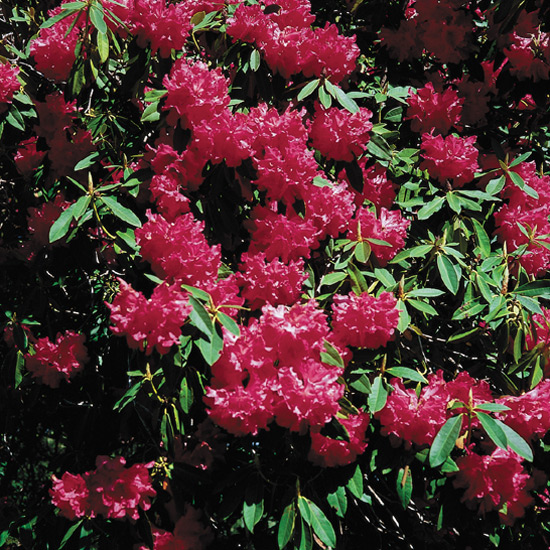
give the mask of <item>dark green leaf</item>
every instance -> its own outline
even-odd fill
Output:
[[[489,256],[491,252],[491,246],[489,237],[487,233],[483,227],[476,219],[472,218],[472,222],[479,246],[483,259]]]
[[[203,333],[208,339],[215,331],[215,325],[210,315],[205,308],[203,304],[194,297],[190,295],[189,302],[193,309],[189,315],[190,323]]]
[[[348,268],[348,273],[350,276],[352,284],[352,290],[358,295],[362,294],[362,293],[367,291],[368,287],[365,279],[362,273],[354,264],[350,264]]]
[[[325,339],[324,344],[325,351],[321,353],[321,361],[326,364],[336,366],[343,368],[345,367],[344,362],[340,354],[336,348]]]
[[[141,116],[141,122],[154,122],[160,120],[160,113],[158,110],[158,102],[153,102],[148,105],[143,112]]]
[[[433,214],[441,209],[445,202],[445,197],[438,197],[426,204],[417,212],[417,218],[420,220],[424,220],[429,218]]]
[[[338,486],[334,492],[327,495],[327,501],[331,507],[335,510],[337,517],[344,518],[347,511],[347,498],[344,486]]]
[[[422,301],[413,299],[408,299],[407,303],[416,309],[422,312],[432,315],[437,315],[438,313],[436,309],[434,307],[427,303]]]
[[[184,413],[188,414],[193,404],[194,400],[193,389],[188,385],[187,378],[183,378],[180,386],[179,401],[181,408]]]
[[[296,519],[296,512],[294,502],[285,507],[283,514],[279,523],[277,539],[279,548],[281,550],[287,545],[291,538],[293,533]]]
[[[490,439],[498,446],[507,451],[507,438],[505,433],[499,425],[496,420],[489,415],[481,411],[476,411],[476,415],[480,422],[482,426],[485,430]]]
[[[429,458],[430,466],[433,468],[437,467],[444,463],[447,458],[451,453],[455,446],[456,441],[460,434],[462,426],[462,413],[447,420],[435,437],[429,452]]]
[[[458,290],[459,286],[459,281],[454,267],[452,263],[448,257],[441,254],[437,256],[437,266],[442,280],[444,284],[447,288],[452,294],[456,294]]]
[[[533,461],[533,452],[529,444],[515,431],[504,423],[499,420],[494,420],[500,427],[506,436],[507,442],[508,447],[518,454],[520,456],[531,462]]]
[[[373,414],[383,409],[385,405],[387,400],[388,394],[386,387],[384,386],[382,377],[378,376],[372,384],[371,392],[368,398],[368,404],[370,412]]]
[[[413,484],[411,472],[409,466],[399,469],[398,473],[396,486],[398,495],[401,503],[403,507],[403,509],[407,509],[409,503],[412,495]]]
[[[388,162],[392,160],[392,152],[390,147],[386,140],[381,136],[373,133],[367,145],[367,151],[376,157],[380,159]]]
[[[84,519],[85,518],[81,518],[78,522],[74,524],[69,528],[61,541],[59,545],[59,550],[63,548],[76,532],[76,531],[81,529],[83,525]]]
[[[100,196],[98,200],[104,203],[115,216],[125,222],[133,226],[137,227],[141,227],[141,222],[137,216],[135,215],[133,211],[123,206],[119,203],[117,199],[111,196]]]
[[[62,11],[57,15],[45,21],[39,28],[49,28],[53,26],[57,23],[65,18],[70,16],[76,13],[86,6],[86,2],[71,2],[73,3],[64,4],[62,7]]]
[[[326,545],[331,548],[335,548],[336,544],[336,536],[332,525],[323,512],[315,503],[304,497],[300,496],[298,499],[298,503],[302,517],[312,528],[319,539]]]
[[[84,195],[79,198],[73,205],[73,215],[74,219],[78,221],[82,217],[86,211],[91,202],[91,195]]]
[[[117,411],[121,411],[125,407],[132,401],[134,400],[137,394],[141,388],[144,382],[144,379],[137,383],[132,386],[113,406],[113,410]]]
[[[339,87],[332,84],[329,80],[325,80],[325,85],[329,94],[336,99],[341,106],[353,114],[358,112],[359,108],[356,102],[351,98]]]
[[[263,483],[259,476],[254,476],[247,487],[243,504],[243,517],[246,528],[252,533],[256,524],[259,522],[263,514],[264,506],[263,491],[264,493]]]
[[[223,338],[218,334],[217,330],[214,330],[210,338],[200,338],[196,340],[196,344],[200,351],[207,364],[211,366],[218,360],[220,355],[223,348]]]
[[[513,294],[518,294],[523,296],[538,297],[546,299],[550,299],[550,280],[538,279],[540,280],[533,281],[520,286],[513,291]]]
[[[50,228],[49,235],[49,242],[52,243],[66,236],[69,230],[72,221],[76,202],[62,212],[58,219],[54,222]]]
[[[359,465],[357,465],[354,471],[353,475],[349,480],[347,484],[348,489],[355,497],[359,499],[363,496],[364,492],[363,474]]]

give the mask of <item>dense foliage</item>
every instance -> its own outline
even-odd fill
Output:
[[[550,548],[550,176],[545,175],[549,157],[550,5],[542,1],[384,0],[184,0],[81,0],[63,3],[7,0],[1,4],[0,83],[0,303],[3,311],[0,382],[0,546],[10,549],[170,549],[463,548]]]

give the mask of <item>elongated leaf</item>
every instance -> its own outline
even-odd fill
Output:
[[[422,220],[427,219],[433,215],[433,214],[441,209],[445,202],[445,198],[441,197],[438,197],[426,204],[417,212],[417,219]]]
[[[444,292],[438,289],[432,288],[419,288],[411,291],[407,292],[407,296],[415,298],[418,297],[436,297],[440,296],[444,294]]]
[[[76,202],[64,210],[56,221],[52,225],[49,232],[49,242],[52,243],[66,236],[70,228],[71,223],[73,219],[75,207]]]
[[[361,499],[364,493],[363,474],[359,465],[357,465],[354,472],[353,476],[349,480],[347,486],[348,489],[356,498]]]
[[[63,5],[62,10],[59,14],[45,21],[39,28],[49,28],[53,26],[60,21],[78,12],[85,7],[86,3],[84,2],[71,2],[73,3]]]
[[[422,312],[432,315],[437,315],[438,313],[436,309],[428,303],[413,299],[410,299],[406,302],[416,309]]]
[[[98,152],[94,152],[78,162],[75,166],[73,170],[78,171],[91,166],[96,162],[94,161],[100,157],[100,155]]]
[[[410,469],[407,465],[405,468],[401,468],[398,472],[397,480],[396,485],[398,495],[401,503],[403,507],[403,509],[407,509],[409,503],[412,495],[413,485],[412,477]]]
[[[158,110],[158,102],[154,102],[149,104],[144,111],[141,116],[141,122],[154,122],[160,120],[160,113]]]
[[[327,109],[331,107],[332,103],[332,98],[327,92],[324,86],[320,86],[318,89],[318,96],[321,103],[325,109]]]
[[[504,423],[497,419],[495,419],[496,422],[500,427],[506,436],[508,445],[510,449],[511,449],[519,455],[529,461],[533,462],[533,452],[529,444],[515,431]]]
[[[499,425],[496,420],[489,415],[481,411],[476,411],[476,415],[480,422],[482,426],[485,430],[490,439],[498,446],[506,450],[508,446],[507,443],[507,438],[505,433]]]
[[[107,33],[99,33],[98,31],[96,41],[97,45],[100,62],[103,63],[108,59],[109,53],[109,39]]]
[[[250,56],[250,68],[251,68],[253,72],[255,72],[259,69],[261,61],[260,53],[257,49],[253,49],[253,50]]]
[[[399,322],[397,327],[400,332],[404,332],[409,326],[411,321],[411,317],[405,304],[401,299],[399,299],[396,307],[400,312]]]
[[[370,256],[372,250],[368,242],[364,241],[360,241],[362,242],[358,242],[354,250],[354,255],[357,260],[361,263],[366,263]]]
[[[392,154],[391,149],[389,145],[385,139],[381,135],[373,134],[367,145],[367,151],[376,157],[384,161],[390,162],[392,159]]]
[[[256,524],[259,522],[263,514],[264,509],[263,488],[263,483],[259,477],[260,476],[254,476],[248,486],[245,495],[245,499],[243,503],[243,517],[246,528],[252,533]]]
[[[309,96],[316,90],[320,83],[320,79],[315,79],[304,86],[300,91],[297,97],[298,101],[302,101],[303,100]]]
[[[334,272],[323,276],[321,280],[321,286],[326,285],[328,286],[336,284],[342,281],[347,278],[347,274],[344,272]]]
[[[70,527],[67,531],[60,543],[59,546],[59,550],[60,550],[65,547],[65,546],[77,531],[77,530],[80,531],[83,525],[84,519],[84,517]]]
[[[220,323],[230,332],[236,336],[240,336],[240,329],[238,324],[228,315],[224,313],[219,311],[216,316]]]
[[[407,367],[391,367],[385,371],[395,377],[402,378],[412,380],[418,382],[427,383],[428,381],[422,374],[417,371]]]
[[[193,309],[189,315],[190,322],[208,338],[210,338],[212,334],[215,330],[215,326],[213,321],[203,304],[194,297],[190,295],[189,302]]]
[[[508,410],[510,410],[510,408],[504,405],[497,403],[487,403],[476,404],[475,409],[477,410],[493,412],[500,412]]]
[[[104,203],[115,216],[129,224],[136,227],[141,227],[141,222],[137,216],[133,212],[133,211],[125,207],[118,202],[117,199],[111,196],[102,196],[98,199]]]
[[[201,300],[205,302],[209,302],[211,298],[210,294],[203,290],[189,285],[183,284],[180,286],[194,297],[199,300]]]
[[[550,299],[550,280],[542,280],[541,279],[522,285],[514,290],[514,294],[533,297],[539,297],[547,299]]]
[[[429,462],[431,467],[434,468],[443,464],[454,448],[462,427],[462,413],[447,420],[435,437],[429,452]]]
[[[310,526],[301,518],[301,536],[299,545],[298,550],[313,550],[313,538]]]
[[[281,550],[287,545],[291,538],[294,530],[296,518],[296,512],[294,502],[285,507],[283,514],[279,523],[277,539],[279,548]]]
[[[321,361],[326,364],[336,366],[343,368],[346,366],[340,354],[336,348],[326,340],[324,342],[324,347],[325,351],[321,353]]]
[[[351,98],[339,87],[334,85],[328,80],[325,80],[325,86],[327,87],[327,91],[337,100],[340,105],[351,113],[357,113],[359,110],[357,103]]]
[[[472,218],[472,222],[481,253],[483,258],[485,258],[489,256],[491,252],[491,246],[489,237],[487,233],[483,227],[476,219]]]
[[[183,378],[180,386],[179,401],[181,407],[184,413],[188,414],[193,404],[194,400],[193,389],[188,385],[187,378]]]
[[[388,394],[387,390],[383,383],[382,377],[378,376],[372,384],[371,392],[368,398],[369,411],[373,414],[384,408],[387,400]]]
[[[305,522],[309,524],[319,539],[326,545],[331,548],[335,548],[336,544],[336,535],[332,525],[324,513],[315,503],[304,497],[300,496],[298,500],[300,511]]]
[[[485,192],[491,195],[495,195],[501,191],[504,187],[506,182],[506,178],[503,174],[501,177],[491,180],[487,185]]]
[[[196,344],[200,351],[207,364],[211,366],[218,360],[220,355],[223,348],[223,339],[218,333],[215,329],[209,338],[201,338],[196,340]]]
[[[90,20],[93,25],[99,33],[104,34],[107,32],[107,26],[105,22],[104,17],[103,7],[95,2],[90,4],[89,13]]]
[[[437,264],[440,275],[442,280],[444,284],[450,292],[454,294],[458,291],[459,285],[459,281],[455,270],[452,262],[445,256],[441,254],[437,256]]]

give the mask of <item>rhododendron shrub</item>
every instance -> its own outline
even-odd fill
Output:
[[[484,1],[164,0],[4,1],[0,61],[0,345],[0,545],[12,548],[254,549],[298,550],[376,548],[452,550],[459,548],[549,548],[550,213],[549,6],[546,1]]]

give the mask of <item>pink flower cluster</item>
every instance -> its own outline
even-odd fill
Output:
[[[114,334],[126,336],[129,348],[145,350],[148,355],[155,349],[160,354],[166,354],[174,344],[178,344],[181,333],[181,327],[185,322],[192,308],[188,301],[188,296],[175,285],[170,286],[163,284],[157,286],[149,300],[121,279],[120,284],[120,292],[116,295],[112,304],[107,304],[111,312],[111,320],[113,324],[111,330]]]
[[[482,456],[468,450],[465,455],[457,459],[457,465],[459,469],[453,483],[455,487],[465,489],[462,500],[474,506],[479,502],[479,513],[483,514],[492,510],[497,510],[503,524],[512,525],[516,519],[524,515],[525,508],[533,503],[533,498],[529,492],[537,486],[537,479],[526,472],[521,464],[522,460],[514,451],[497,448],[491,454]]]
[[[452,187],[459,188],[473,180],[475,174],[479,167],[477,162],[478,152],[474,145],[477,141],[475,136],[463,138],[451,135],[445,137],[424,133],[422,137],[423,160],[420,166],[421,170],[427,170],[430,176],[436,179],[441,183],[452,182]]]
[[[62,515],[71,520],[85,516],[89,517],[102,516],[106,518],[123,519],[127,517],[137,521],[139,517],[138,507],[146,511],[151,507],[150,498],[155,496],[156,492],[153,488],[148,470],[153,464],[135,464],[126,469],[126,460],[122,457],[97,456],[96,461],[96,469],[80,475],[67,472],[59,479],[53,476],[53,485],[50,493],[53,504],[59,508]]]
[[[20,84],[18,79],[18,75],[20,71],[19,67],[10,63],[4,63],[0,62],[0,113],[6,110],[13,99],[14,94],[20,89]]]
[[[368,208],[363,207],[358,209],[354,217],[350,223],[350,228],[347,234],[347,238],[353,241],[369,243],[373,254],[381,266],[385,266],[405,245],[405,241],[410,221],[403,218],[399,210],[394,210],[390,211],[382,206],[379,210],[378,216]],[[369,241],[369,239],[375,239],[384,241],[388,244],[381,244]]]
[[[173,533],[153,527],[152,531],[154,544],[153,550],[201,550],[209,545],[214,540],[214,535],[211,528],[202,526],[200,511],[186,504],[184,514],[176,521]],[[150,550],[147,546],[141,545],[136,550]]]
[[[89,359],[85,345],[86,336],[68,330],[65,334],[58,333],[55,342],[50,341],[47,337],[36,340],[33,345],[35,354],[25,353],[25,364],[27,369],[33,376],[52,388],[58,388],[62,380],[68,381],[84,368]]]
[[[379,297],[371,296],[366,292],[358,296],[354,294],[334,296],[332,325],[335,339],[340,345],[374,349],[386,345],[393,335],[399,321],[399,310],[396,309],[397,301],[390,292],[382,292]]]
[[[438,432],[451,414],[447,407],[449,402],[456,400],[466,404],[493,402],[493,397],[488,384],[483,381],[477,381],[464,372],[460,373],[453,381],[445,382],[441,371],[428,377],[428,385],[423,388],[418,396],[414,389],[406,389],[401,379],[392,379],[393,390],[388,397],[385,407],[375,415],[382,425],[382,434],[397,437],[396,443],[402,440],[409,446],[414,443],[419,446],[430,445]],[[453,413],[460,412],[460,408]]]
[[[409,95],[408,101],[409,107],[407,111],[407,119],[411,120],[411,129],[416,132],[423,133],[428,133],[433,131],[445,135],[454,127],[460,130],[460,120],[464,98],[459,98],[457,92],[450,88],[446,89],[440,93],[435,91],[434,85],[429,81],[424,88],[418,89],[416,93]]]
[[[233,16],[228,21],[227,34],[241,41],[254,44],[262,54],[269,67],[286,78],[301,72],[305,77],[316,76],[325,76],[335,83],[339,82],[354,70],[359,51],[354,38],[340,35],[336,26],[327,23],[326,27],[311,29],[310,26],[316,19],[310,12],[310,3],[306,0],[288,0],[282,1],[262,0],[258,3],[251,5],[240,4]]]
[[[535,162],[518,164],[512,170],[519,174],[527,185],[536,191],[538,199],[528,195],[507,177],[507,183],[502,192],[503,198],[509,200],[494,214],[496,225],[496,233],[500,241],[507,243],[508,251],[513,252],[525,244],[525,250],[519,257],[519,261],[527,273],[538,276],[547,272],[550,268],[550,250],[543,244],[550,245],[550,223],[548,219],[550,212],[550,176],[539,176],[536,172]]]

